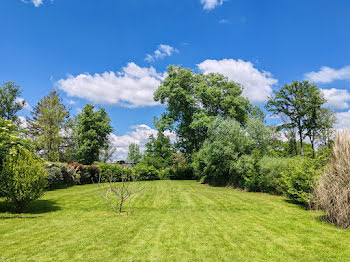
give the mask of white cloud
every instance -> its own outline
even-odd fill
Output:
[[[43,0],[22,0],[22,2],[27,3],[31,3],[36,7],[38,7],[43,4]]]
[[[201,4],[203,5],[203,9],[207,10],[211,10],[217,7],[222,5],[224,1],[225,0],[201,0]]]
[[[276,84],[279,81],[271,77],[271,73],[263,71],[262,72],[255,68],[251,62],[246,62],[242,60],[226,59],[221,60],[207,60],[197,65],[200,70],[205,74],[212,73],[218,73],[222,74],[232,81],[239,83],[243,86],[243,95],[249,98],[251,102],[258,103],[265,102],[272,93],[272,86]]]
[[[88,73],[81,74],[77,76],[68,75],[67,79],[61,79],[55,83],[58,88],[66,92],[68,96],[73,97],[83,98],[98,104],[103,104],[114,105],[132,108],[158,105],[158,102],[153,101],[153,94],[160,84],[166,75],[165,73],[158,73],[153,67],[147,68],[140,67],[134,63],[130,63],[120,71],[122,72],[105,72],[101,74],[97,74],[91,75]]]
[[[117,149],[114,157],[118,160],[126,160],[128,153],[128,148],[130,144],[135,143],[139,145],[142,152],[146,149],[145,145],[148,141],[150,135],[157,136],[157,130],[153,129],[147,125],[143,124],[140,125],[132,126],[133,131],[127,133],[121,136],[118,136],[114,134],[110,134],[110,140],[115,148]],[[171,141],[175,141],[176,135],[166,130],[165,135],[170,136]]]
[[[23,103],[21,102],[25,101],[23,108],[25,110],[31,111],[30,110],[33,108],[23,99],[25,98],[16,98],[16,102],[18,102]]]
[[[335,109],[343,110],[349,108],[350,104],[349,105],[350,99],[350,94],[347,90],[341,89],[337,89],[334,88],[330,89],[321,89],[324,95],[327,100],[327,106],[328,106]]]
[[[348,111],[336,113],[337,121],[337,123],[335,127],[337,129],[346,129],[350,128],[350,110]]]
[[[320,71],[307,73],[305,75],[305,79],[311,81],[315,83],[330,83],[336,80],[350,80],[350,66],[346,66],[340,69],[334,69],[330,67],[324,66],[325,67],[321,67]]]
[[[170,56],[175,53],[176,53],[180,52],[175,48],[169,45],[164,45],[162,44],[158,46],[157,50],[155,50],[153,54],[147,54],[145,60],[145,61],[149,62],[153,62],[156,60],[162,59],[167,56]]]

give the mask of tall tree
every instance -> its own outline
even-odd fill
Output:
[[[69,118],[69,112],[56,91],[51,91],[48,96],[41,99],[31,112],[31,117],[27,118],[28,126],[28,133],[30,138],[32,138],[37,153],[41,155],[49,161],[60,161],[60,155],[64,149],[63,145],[66,139],[67,131],[67,125]]]
[[[303,144],[303,140],[310,125],[309,119],[310,115],[310,112],[319,112],[326,101],[318,88],[314,85],[307,81],[300,82],[298,81],[294,81],[289,85],[284,85],[279,91],[275,91],[273,97],[270,97],[267,103],[266,108],[275,115],[282,115],[290,120],[282,124],[281,128],[286,129],[292,129],[296,128],[299,137],[300,145],[300,152],[302,156],[304,155]]]
[[[17,112],[21,110],[25,105],[26,102],[22,99],[19,99],[20,94],[21,96],[22,91],[21,91],[19,86],[14,82],[9,81],[3,83],[0,89],[0,117],[6,120],[16,121],[17,119],[17,115],[16,117]]]
[[[110,124],[110,119],[105,109],[101,108],[96,111],[94,106],[90,104],[86,104],[81,113],[77,117],[75,129],[76,150],[75,151],[75,160],[80,163],[85,164],[91,164],[95,161],[99,161],[99,156],[101,149],[105,148],[105,147],[108,142],[108,135],[112,132],[112,128]]]
[[[136,164],[141,160],[142,156],[141,152],[140,151],[140,147],[135,143],[133,143],[129,145],[129,151],[128,155],[127,160],[129,163]]]
[[[242,92],[242,87],[237,83],[230,81],[225,77],[219,74],[196,74],[189,69],[185,69],[177,66],[168,66],[168,75],[154,95],[155,100],[167,105],[166,111],[156,123],[158,130],[170,129],[175,132],[178,138],[178,148],[188,156],[200,149],[207,136],[208,127],[215,117],[219,116],[224,118],[229,117],[235,119],[241,124],[245,124],[250,113],[254,111],[252,106],[248,100],[241,96]]]

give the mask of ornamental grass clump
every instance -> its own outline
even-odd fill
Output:
[[[35,154],[20,146],[18,146],[11,149],[8,155],[5,157],[2,170],[0,174],[0,187],[3,196],[5,196],[7,201],[10,203],[17,213],[22,213],[30,202],[38,198],[44,194],[47,183],[47,175],[41,160]]]
[[[333,156],[331,159],[328,167],[324,173],[320,178],[316,187],[315,192],[316,202],[319,208],[323,209],[325,211],[326,219],[331,222],[343,228],[350,228],[350,129],[344,131],[340,131],[337,133],[333,149]]]

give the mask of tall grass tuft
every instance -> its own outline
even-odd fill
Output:
[[[334,154],[330,161],[329,166],[319,180],[315,190],[315,194],[317,206],[325,211],[327,220],[343,228],[350,228],[350,129],[337,132],[333,149]]]

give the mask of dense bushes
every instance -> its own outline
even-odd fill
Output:
[[[3,194],[15,209],[16,212],[20,213],[24,211],[29,202],[38,198],[43,194],[47,184],[47,175],[42,163],[41,159],[31,152],[20,146],[18,146],[11,149],[3,162],[3,167],[0,176],[0,188]]]
[[[323,167],[320,165],[318,160],[314,159],[298,157],[289,158],[263,157],[259,163],[259,178],[261,185],[262,192],[270,192],[283,194],[293,202],[307,206],[313,203],[313,193],[316,181]]]
[[[317,206],[325,211],[327,220],[343,228],[350,228],[350,129],[337,134],[333,149],[334,153],[329,165],[326,170],[321,176],[317,184],[315,192]]]

